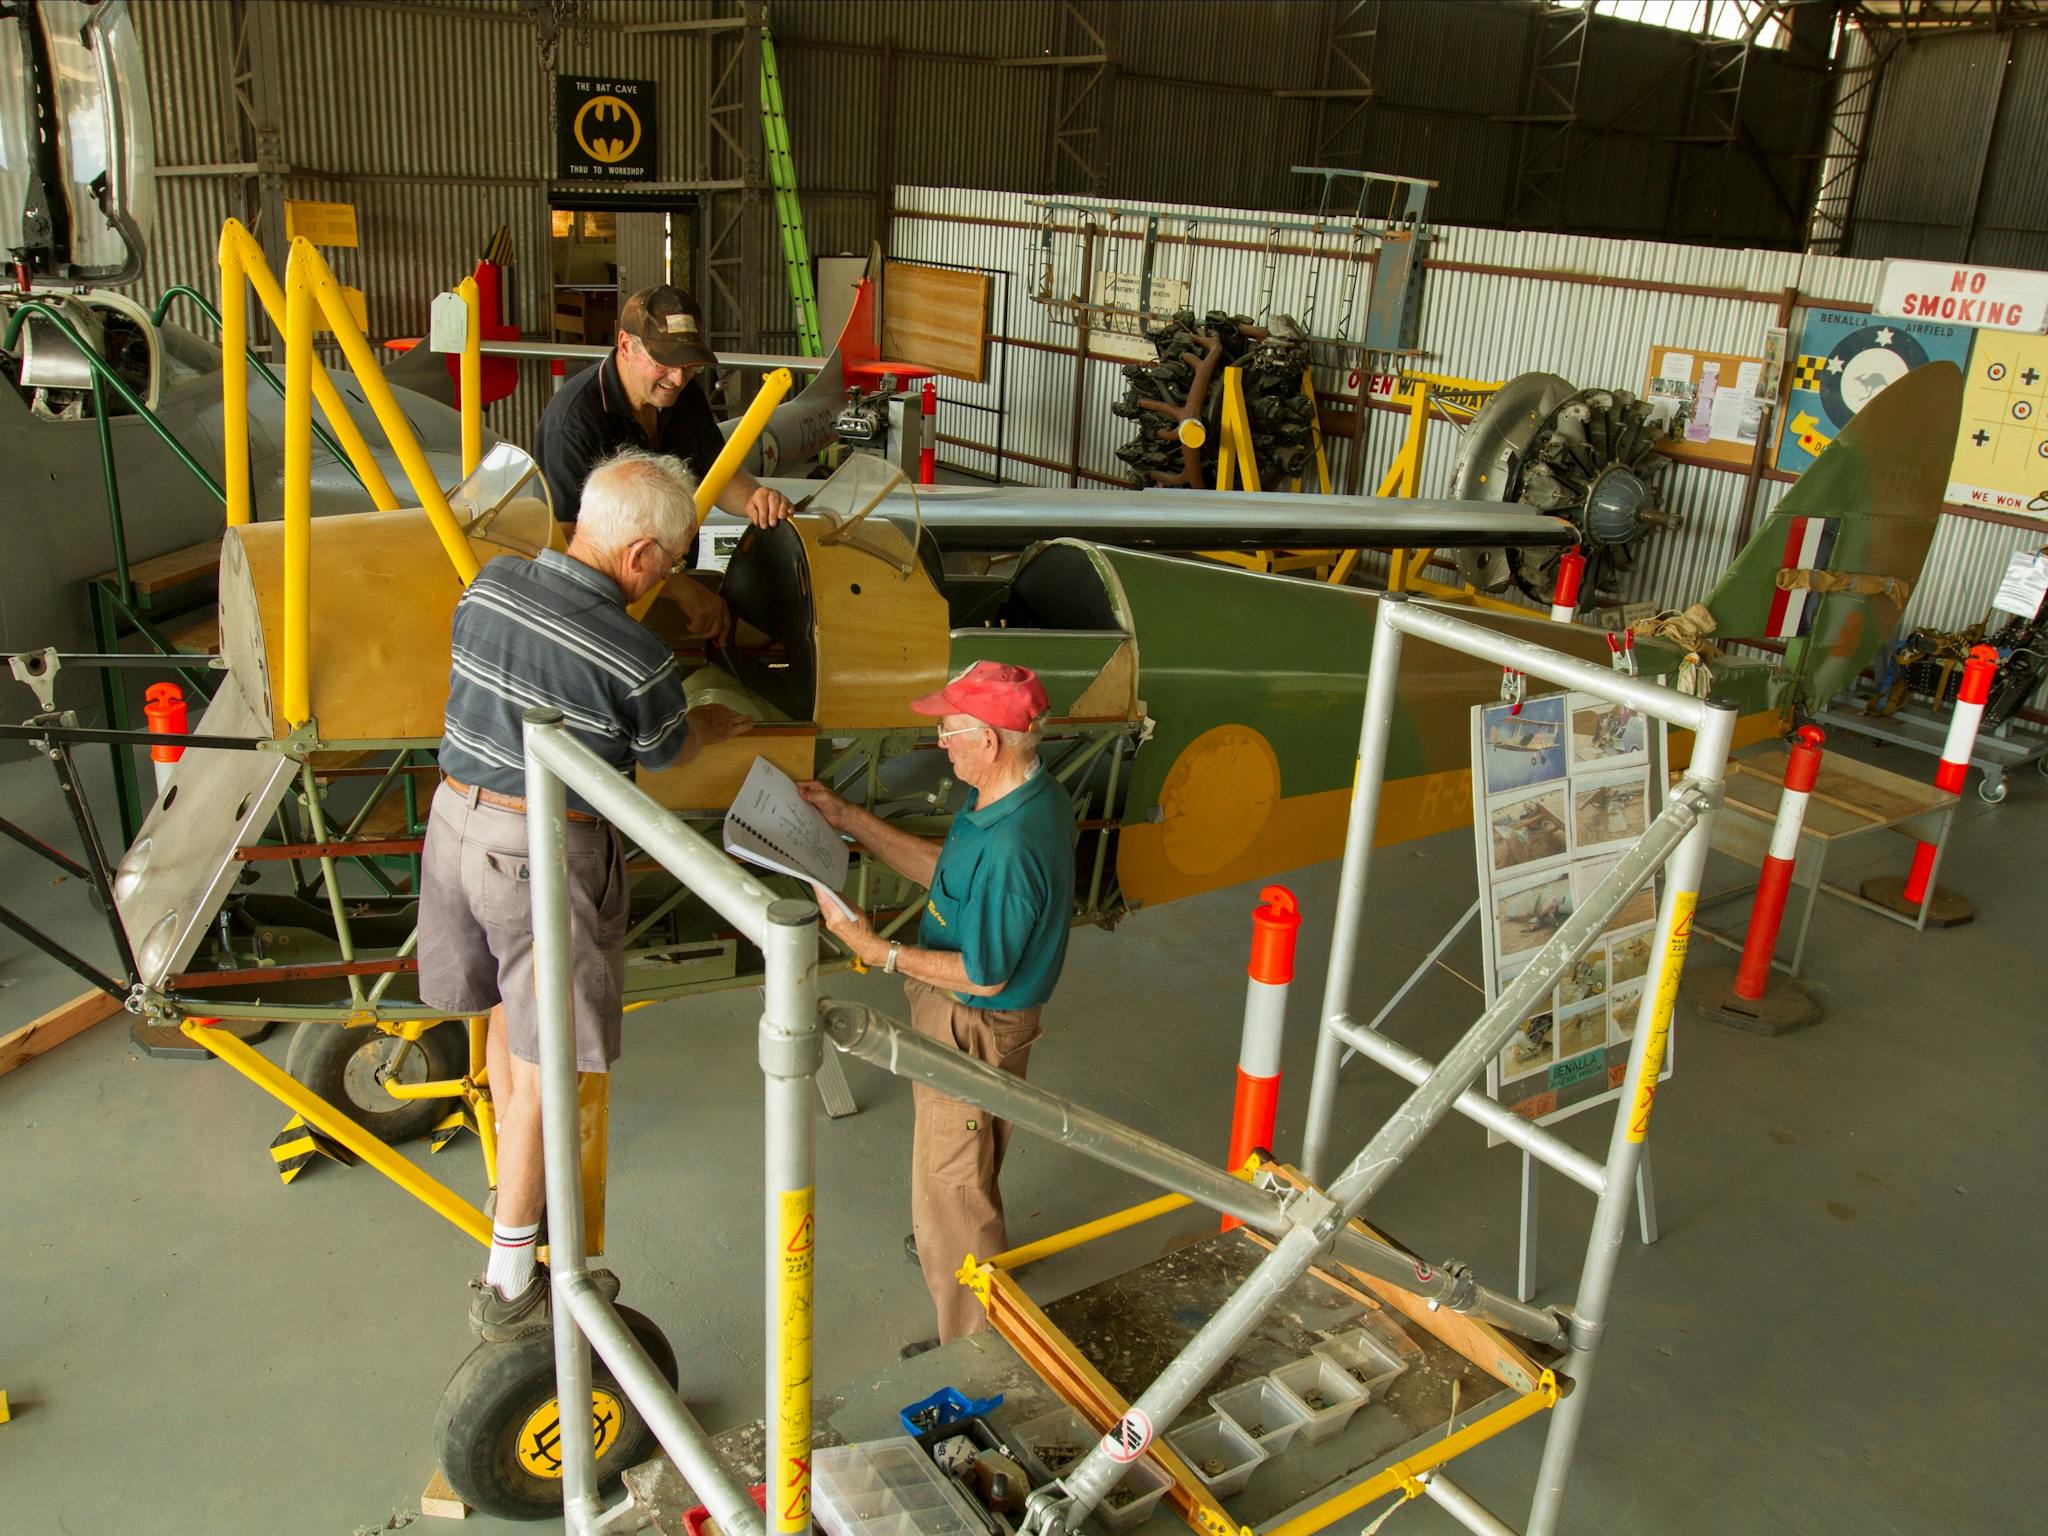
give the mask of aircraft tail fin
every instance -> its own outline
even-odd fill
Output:
[[[1778,640],[1786,644],[1787,708],[1797,718],[1816,712],[1860,673],[1897,625],[1930,548],[1945,490],[1961,412],[1962,374],[1953,363],[1936,361],[1901,376],[1869,401],[1788,492],[1704,600],[1716,621],[1716,640]]]

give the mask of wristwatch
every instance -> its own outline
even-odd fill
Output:
[[[889,945],[883,969],[885,974],[896,974],[901,950],[901,943],[893,942]]]

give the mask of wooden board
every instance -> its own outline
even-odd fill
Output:
[[[402,510],[317,517],[311,522],[310,697],[321,735],[328,740],[439,740],[448,692],[451,619],[462,586],[424,511]],[[222,558],[221,599],[222,651],[238,681],[281,736],[286,728],[276,691],[283,678],[284,523],[273,520],[232,529]],[[537,501],[515,505],[491,527],[491,537],[468,540],[479,564],[506,553],[527,554],[546,540],[537,523],[547,518]]]
[[[130,564],[129,571],[131,584],[136,592],[147,595],[214,575],[219,568],[222,540],[213,540]],[[109,582],[117,581],[117,573],[107,572],[97,579]]]
[[[1474,1365],[1516,1391],[1525,1391],[1541,1377],[1544,1367],[1499,1330],[1486,1323],[1429,1302],[1413,1293],[1334,1260],[1331,1266],[1378,1297]],[[1308,1187],[1305,1178],[1289,1166],[1269,1165],[1278,1176],[1299,1187]],[[1401,1247],[1360,1219],[1352,1221],[1352,1228],[1381,1242]]]
[[[666,808],[681,811],[721,810],[731,805],[755,760],[764,757],[795,780],[809,779],[816,772],[816,731],[806,728],[761,728],[702,749],[680,765],[654,772],[643,769],[636,771],[636,785]]]
[[[827,519],[803,516],[790,521],[802,541],[810,577],[816,670],[815,723],[822,729],[904,727],[929,728],[931,722],[909,710],[910,700],[945,686],[951,641],[947,604],[913,554],[907,537],[894,525],[873,517],[849,531],[844,541],[826,542],[832,531]]]
[[[990,275],[891,261],[884,266],[880,352],[885,359],[924,366],[959,379],[980,383],[987,373],[987,330],[991,285]]]
[[[123,1010],[122,1001],[95,989],[45,1013],[29,1023],[0,1038],[0,1076]]]
[[[1643,394],[1646,401],[1658,398],[1654,382],[1661,377],[1683,378],[1696,391],[1708,365],[1716,366],[1719,390],[1734,390],[1741,370],[1747,365],[1756,371],[1758,389],[1764,388],[1762,358],[1736,354],[1726,354],[1681,346],[1653,345],[1649,350]],[[1758,442],[1768,434],[1762,416],[1758,417],[1757,437],[1747,441],[1714,436],[1703,442],[1687,441],[1675,421],[1674,428],[1681,434],[1665,440],[1659,450],[1680,463],[1729,465],[1747,467],[1755,458]],[[1665,373],[1667,357],[1677,359],[1674,372]]]

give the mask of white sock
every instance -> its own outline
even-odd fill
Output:
[[[494,1225],[485,1280],[507,1301],[519,1295],[533,1279],[536,1266],[537,1237],[540,1223],[536,1222],[525,1226]]]

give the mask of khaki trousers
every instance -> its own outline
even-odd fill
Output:
[[[985,1315],[974,1294],[960,1284],[955,1274],[968,1252],[984,1259],[1009,1248],[998,1180],[1012,1126],[963,1101],[945,1096],[922,1083],[912,1083],[915,1109],[912,1181],[913,1228],[922,1270],[935,1306],[938,1338],[945,1343],[987,1327]],[[1023,1079],[1032,1045],[1039,1037],[1041,1009],[991,1010],[962,1005],[947,991],[913,980],[905,980],[912,1024],[918,1033]]]

